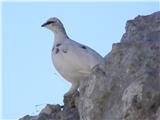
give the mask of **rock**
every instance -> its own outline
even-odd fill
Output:
[[[28,115],[24,116],[25,117],[18,119],[21,120],[37,120],[38,116],[33,116]]]
[[[97,67],[92,73],[89,80],[86,83],[82,84],[83,88],[85,91],[80,93],[79,104],[78,108],[81,120],[159,120],[160,116],[159,114],[160,112],[160,11],[153,14],[146,16],[139,16],[134,19],[127,22],[126,28],[126,32],[123,36],[120,43],[113,44],[112,50],[105,58],[105,64]]]
[[[79,92],[75,92],[75,93],[69,96],[65,96],[64,99],[64,106],[56,105],[47,104],[45,108],[42,109],[38,116],[31,116],[27,115],[22,118],[18,120],[79,120],[79,116],[77,106],[76,108],[75,102],[79,95]]]
[[[121,40],[121,42],[131,42],[129,41],[135,42],[148,41],[152,41],[157,40],[155,41],[160,41],[160,16],[159,12],[157,12],[150,15],[146,16],[138,16],[133,20],[131,20],[127,21],[126,28],[126,32],[123,36]]]
[[[144,16],[138,16],[133,20],[129,20],[126,25],[126,31],[123,36],[120,43],[113,44],[111,52],[105,56],[105,63],[103,63],[94,67],[88,79],[81,83],[80,88],[80,96],[78,92],[77,92],[70,96],[64,96],[64,107],[62,110],[62,106],[57,105],[55,106],[51,105],[44,108],[38,116],[34,117],[36,120],[45,114],[44,120],[160,120],[160,12],[157,12],[150,15]],[[30,118],[25,116],[22,120],[34,120]]]

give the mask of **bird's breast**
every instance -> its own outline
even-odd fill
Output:
[[[67,44],[55,45],[55,47],[52,51],[52,60],[54,65],[57,70],[65,79],[69,80],[73,80],[80,79],[89,75],[91,71],[92,68],[96,65],[100,63],[103,59],[100,55],[93,50],[88,47],[79,44],[77,43],[71,42]]]
[[[56,49],[53,51],[52,52],[52,60],[53,64],[57,70],[66,80],[71,81],[82,79],[84,79],[82,78],[88,76],[88,73],[85,73],[84,71],[84,73],[80,71],[83,68],[78,67],[78,65],[70,55],[69,52],[65,51],[58,50],[58,53]]]

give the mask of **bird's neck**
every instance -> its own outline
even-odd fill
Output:
[[[62,43],[63,41],[68,39],[70,37],[68,37],[64,28],[60,28],[60,29],[54,31],[54,44]]]

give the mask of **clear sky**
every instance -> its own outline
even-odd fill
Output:
[[[147,15],[159,10],[158,0],[154,2],[74,2],[11,2],[3,2],[2,7],[2,33],[3,37],[2,46],[3,53],[2,54],[3,61],[2,86],[2,115],[3,119],[14,119],[19,118],[27,114],[33,115],[38,114],[38,110],[45,106],[47,103],[52,104],[62,104],[63,98],[64,93],[68,91],[70,84],[63,79],[56,71],[52,64],[51,59],[51,49],[53,42],[53,34],[45,28],[41,28],[41,24],[45,22],[49,17],[58,17],[63,23],[70,38],[79,42],[87,45],[91,47],[97,51],[103,56],[107,55],[111,49],[113,43],[119,42],[125,30],[125,24],[127,20],[132,19],[138,15]]]

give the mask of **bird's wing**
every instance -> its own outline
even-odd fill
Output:
[[[66,60],[69,62],[73,62],[69,64],[73,64],[74,66],[75,68],[76,66],[78,70],[79,68],[79,72],[89,73],[87,72],[90,71],[96,64],[100,63],[100,62],[103,58],[95,51],[87,46],[81,44],[77,42],[71,40],[67,42],[66,42],[64,46],[66,47],[62,48],[67,50],[66,56],[67,54],[68,56]]]

